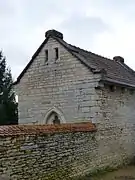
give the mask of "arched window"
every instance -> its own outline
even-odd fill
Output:
[[[49,124],[60,124],[61,122],[60,118],[58,114],[56,112],[52,111],[48,116],[46,120],[46,123]]]
[[[55,124],[59,125],[60,123],[60,118],[59,120],[58,115],[55,115],[53,122],[53,124]]]
[[[58,109],[54,108],[52,108],[52,109],[48,111],[45,117],[45,123],[48,124],[58,124],[56,125],[63,123],[65,123],[65,120],[63,115]]]

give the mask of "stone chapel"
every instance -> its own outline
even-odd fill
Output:
[[[123,58],[119,56],[115,56],[113,59],[109,59],[72,45],[64,41],[63,34],[55,30],[50,30],[45,33],[45,38],[43,42],[32,57],[28,64],[21,73],[14,84],[15,90],[18,96],[19,112],[19,124],[54,124],[88,122],[96,123],[104,126],[115,127],[120,124],[134,123],[135,113],[135,95],[134,91],[135,87],[135,71],[126,65]]]

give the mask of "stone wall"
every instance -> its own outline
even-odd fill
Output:
[[[101,117],[97,120],[99,120],[96,125],[98,130],[97,135],[98,140],[99,144],[99,155],[101,159],[102,157],[101,163],[107,165],[112,164],[112,166],[114,166],[130,160],[133,159],[135,152],[135,92],[132,90],[126,88],[116,87],[112,87],[115,89],[111,89],[111,87],[107,85],[105,85],[105,87],[96,91],[99,97],[98,105],[100,110],[101,111],[97,111],[98,116]]]
[[[16,87],[16,92],[18,96],[19,104],[19,123],[22,124],[37,123],[42,124],[46,123],[46,114],[54,107],[59,110],[59,111],[64,118],[66,123],[74,122],[91,121],[96,121],[98,117],[94,114],[97,109],[97,97],[95,93],[95,87],[99,78],[99,74],[94,74],[77,59],[71,55],[68,51],[55,40],[50,38],[29,68],[22,78],[18,85]],[[55,63],[55,56],[54,48],[59,47],[59,58]],[[45,49],[48,49],[49,53],[48,62],[45,62]]]
[[[97,146],[97,142],[95,138],[95,133],[96,129],[94,125],[89,123],[83,124],[73,124],[57,126],[49,125],[37,126],[33,125],[17,126],[1,126],[0,129],[0,177],[3,176],[7,177],[7,179],[16,180],[25,180],[23,179],[32,180],[39,180],[37,179],[50,180],[71,179],[71,176],[77,176],[84,175],[89,172],[95,169],[98,165]]]
[[[121,135],[121,128],[115,126],[104,129],[98,129],[94,124],[90,123],[82,123],[80,124],[63,124],[59,126],[49,125],[29,125],[7,126],[0,126],[0,177],[6,177],[6,179],[17,180],[22,180],[27,179],[32,180],[36,180],[40,179],[45,180],[69,180],[73,177],[77,178],[93,172],[108,168],[115,168],[124,164],[130,163],[133,159],[135,150],[134,146],[135,144],[134,137],[127,139],[134,134],[135,129],[132,125],[132,130],[129,134],[129,127],[124,126]]]

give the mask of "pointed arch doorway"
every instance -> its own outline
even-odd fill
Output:
[[[45,117],[45,124],[55,124],[60,125],[58,124],[66,123],[63,113],[58,109],[54,107],[49,110],[48,111]]]

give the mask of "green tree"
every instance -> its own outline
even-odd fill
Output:
[[[3,56],[2,52],[0,52],[0,125],[6,125],[13,124],[17,124],[18,120],[18,114],[17,107],[18,105],[15,99],[15,94],[13,88],[13,82],[11,73],[10,69],[6,67],[6,60]]]

